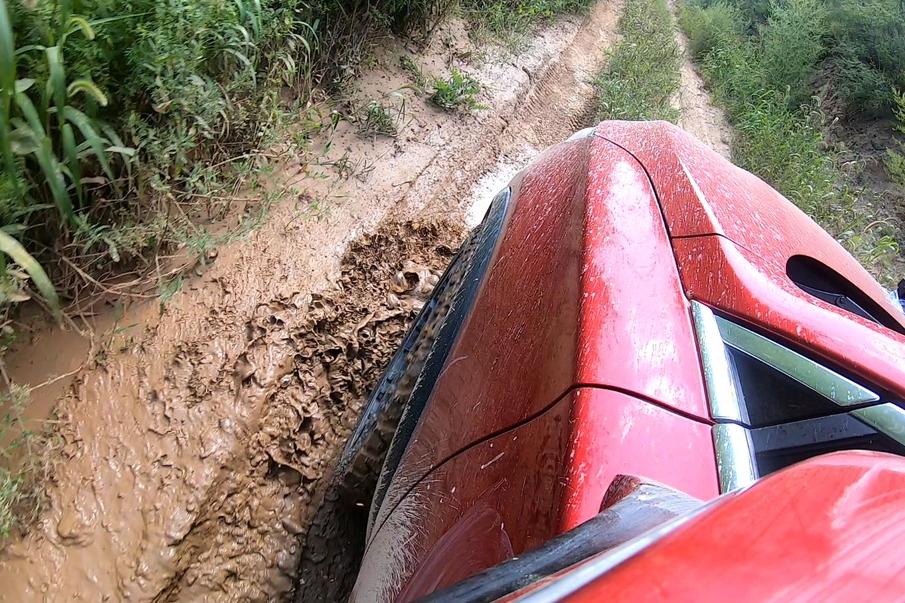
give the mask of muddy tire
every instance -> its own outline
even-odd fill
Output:
[[[354,432],[350,436],[337,465],[336,476],[339,490],[347,504],[366,511],[370,505],[385,458],[404,410],[419,378],[441,327],[449,312],[458,289],[466,275],[479,238],[479,229],[475,229],[466,240],[437,284],[430,298],[425,304],[371,395]]]
[[[308,529],[302,549],[294,602],[300,603],[347,600],[353,588],[364,549],[367,514],[345,504],[335,482],[327,490]]]
[[[440,328],[448,314],[457,290],[467,272],[479,235],[477,229],[469,236],[440,279],[372,393],[355,430],[344,448],[333,477],[312,520],[303,543],[295,599],[296,603],[315,601],[342,601],[347,599],[353,587],[364,550],[368,519],[368,510],[383,464],[400,419],[435,341]]]

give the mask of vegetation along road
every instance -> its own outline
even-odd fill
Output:
[[[601,119],[672,120],[776,187],[831,232],[887,285],[905,272],[905,6],[898,0],[387,0],[86,1],[0,0],[0,305],[2,334],[0,460],[0,601],[98,599],[135,600],[289,600],[300,568],[302,546],[337,452],[372,384],[460,242],[494,194],[540,150]]]

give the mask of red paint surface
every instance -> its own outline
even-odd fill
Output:
[[[574,384],[592,384],[620,389],[681,413],[707,420],[708,414],[688,302],[683,295],[674,257],[651,185],[639,163],[616,146],[596,137],[561,144],[546,151],[513,186],[516,197],[502,239],[470,318],[451,353],[377,517],[379,527],[406,492],[434,466],[474,442],[527,419],[546,408]]]
[[[818,457],[768,477],[742,493],[725,497],[718,505],[674,531],[568,599],[572,601],[732,601],[736,603],[771,601],[798,602],[901,601],[905,596],[905,458],[878,453],[848,452]]]
[[[901,397],[905,395],[905,338],[871,322],[840,310],[805,294],[787,279],[783,268],[765,260],[721,237],[710,236],[673,241],[678,258],[703,258],[682,262],[682,278],[687,293],[690,297],[767,329],[873,384]]]
[[[595,388],[582,388],[574,391],[546,412],[526,424],[474,446],[431,472],[393,512],[372,542],[363,563],[353,600],[365,601],[411,600],[452,584],[539,545],[551,537],[598,514],[607,487],[618,473],[642,475],[705,499],[715,497],[718,491],[709,427],[621,393]]]
[[[629,122],[610,121],[599,124],[595,134],[624,147],[645,166],[652,179],[672,236],[676,238],[714,234],[724,236],[763,260],[785,267],[788,257],[799,254],[809,256],[827,265],[845,277],[882,307],[901,324],[905,326],[905,317],[866,270],[829,235],[803,212],[760,179],[723,158],[689,134],[667,122]]]

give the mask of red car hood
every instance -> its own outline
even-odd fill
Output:
[[[624,148],[642,163],[653,183],[669,231],[683,283],[688,296],[739,317],[797,343],[899,395],[905,395],[905,336],[804,293],[788,276],[786,267],[791,257],[802,256],[816,260],[848,280],[905,331],[905,316],[883,289],[850,254],[809,217],[757,177],[737,167],[682,130],[666,122],[601,122],[594,134]]]

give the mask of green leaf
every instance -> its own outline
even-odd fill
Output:
[[[63,220],[70,223],[74,222],[76,218],[66,187],[62,171],[53,151],[50,137],[44,137],[39,147],[34,154],[43,172],[48,185],[51,190],[55,202]]]
[[[21,79],[17,79],[15,83],[15,93],[22,93],[28,90],[35,83],[35,79],[26,78]]]
[[[251,61],[242,53],[234,49],[230,48],[225,48],[224,51],[234,56],[247,67],[249,68],[253,67]]]
[[[15,102],[35,136],[39,139],[44,137],[45,133],[44,127],[41,119],[30,98],[24,94],[20,93],[15,95]]]
[[[24,94],[15,94],[15,101],[33,133],[38,145],[33,154],[42,171],[53,196],[56,205],[61,215],[65,221],[71,222],[75,221],[75,216],[60,166],[54,154],[51,139],[46,135],[37,112],[30,99]]]
[[[108,100],[105,94],[91,81],[87,79],[78,79],[69,84],[67,89],[68,97],[73,98],[76,94],[81,93],[91,96],[102,106],[107,106]]]
[[[46,273],[39,263],[26,251],[18,241],[5,232],[0,231],[0,250],[8,256],[26,271],[57,319],[61,316],[59,299],[56,291]]]
[[[5,94],[14,89],[16,69],[15,60],[15,48],[13,34],[8,9],[7,11],[6,0],[0,0],[0,84]]]
[[[46,47],[42,45],[26,45],[16,49],[15,54],[17,56],[33,51],[39,51],[43,52],[46,48]]]
[[[63,110],[66,120],[71,122],[79,129],[86,141],[91,147],[93,152],[109,180],[114,180],[115,178],[105,151],[108,141],[98,135],[94,128],[90,119],[85,114],[71,106],[66,106]]]
[[[62,137],[63,147],[71,178],[73,184],[81,206],[84,207],[84,202],[83,189],[81,179],[80,163],[76,146],[74,133],[70,124],[66,123],[62,129]]]
[[[59,46],[46,48],[45,53],[49,71],[47,86],[48,96],[52,97],[57,111],[59,127],[62,128],[64,119],[62,113],[63,109],[66,105],[66,79]],[[49,108],[49,103],[45,99],[45,110]]]
[[[107,147],[106,151],[111,152],[117,153],[130,158],[134,156],[136,151],[134,148],[129,147],[117,146],[116,145]]]
[[[15,92],[16,82],[16,63],[14,51],[15,47],[9,13],[7,9],[6,0],[0,0],[0,153],[3,157],[4,166],[8,177],[15,191],[21,193],[17,165],[14,158],[10,140],[10,124],[12,96]]]
[[[12,131],[9,138],[13,154],[21,156],[33,154],[38,148],[39,144],[32,130],[27,126],[17,128]]]

